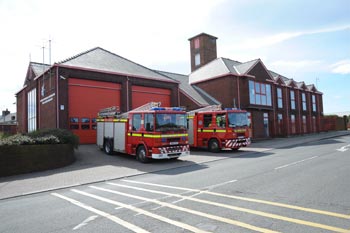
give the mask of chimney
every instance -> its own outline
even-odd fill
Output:
[[[201,33],[201,34],[195,36],[189,39],[190,43],[191,65],[191,72],[192,72],[201,67],[205,65],[211,61],[216,59],[217,58],[217,54],[216,41],[218,38],[205,33]]]
[[[8,115],[9,113],[10,115],[10,110],[9,112],[7,108],[5,111],[2,111],[2,116],[4,117]]]

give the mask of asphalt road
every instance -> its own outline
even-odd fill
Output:
[[[284,232],[350,232],[350,135],[336,138],[323,140],[294,147],[251,153],[247,152],[238,157],[229,157],[217,161],[170,169],[132,177],[36,194],[0,200],[0,232],[143,232]]]

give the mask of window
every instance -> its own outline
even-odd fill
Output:
[[[314,95],[312,95],[312,108],[313,112],[316,112],[317,108],[316,107],[316,96]]]
[[[196,54],[195,55],[195,66],[199,66],[200,64],[200,54],[198,53]]]
[[[290,95],[291,109],[294,110],[295,110],[295,94],[294,90],[290,90]]]
[[[294,134],[296,133],[296,125],[295,116],[293,113],[290,118],[291,118],[291,133]]]
[[[306,97],[305,93],[302,93],[302,107],[303,111],[306,111],[307,110]]]
[[[204,114],[203,125],[203,127],[207,127],[211,126],[212,118],[212,114]]]
[[[268,113],[263,113],[263,115],[264,121],[263,119],[264,127],[264,131],[265,137],[269,137],[269,120]]]
[[[91,123],[91,127],[94,131],[95,130],[97,129],[96,118],[92,118],[91,121],[92,125]]]
[[[78,130],[79,128],[79,118],[75,117],[71,117],[70,120],[70,129],[74,130]]]
[[[90,118],[81,118],[81,129],[84,130],[89,130],[90,128]]]
[[[225,128],[226,126],[226,114],[224,113],[222,114],[217,114],[216,117],[216,124],[218,127],[222,127]]]
[[[282,114],[278,114],[277,116],[278,126],[278,134],[281,135],[283,134],[282,130],[283,132],[283,116]]]
[[[197,49],[199,48],[200,44],[199,38],[196,38],[194,41],[194,48]]]
[[[134,114],[132,118],[132,130],[140,130],[141,126],[141,114]]]
[[[154,129],[154,115],[152,114],[145,114],[145,118],[144,125],[145,123],[144,129],[145,127],[146,131],[153,131]]]
[[[36,97],[37,93],[36,92],[36,88],[35,88],[28,92],[27,97],[27,112],[28,128],[28,132],[31,132],[36,130],[37,128],[37,108]]]
[[[277,104],[278,108],[283,108],[283,103],[282,90],[281,88],[277,88]]]
[[[271,100],[271,86],[268,84],[260,83],[252,81],[249,81],[249,89],[250,103],[253,104],[260,105],[271,106],[272,105]]]
[[[307,133],[307,124],[306,117],[304,114],[302,117],[303,131],[303,133]]]

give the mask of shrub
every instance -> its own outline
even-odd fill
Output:
[[[41,130],[34,131],[30,133],[26,134],[30,137],[34,139],[37,139],[45,137],[54,136],[58,138],[59,142],[59,143],[66,144],[70,144],[74,146],[74,148],[78,148],[79,144],[79,137],[75,135],[70,131],[65,129],[39,129]]]
[[[46,144],[71,144],[74,148],[78,148],[79,142],[79,138],[70,131],[62,129],[42,129],[29,133],[25,135],[17,134],[12,136],[0,138],[0,146],[9,145],[7,146],[14,145],[23,145]]]
[[[34,144],[34,140],[31,138],[27,136],[19,134],[17,134],[15,135],[4,138],[3,137],[0,141],[0,145],[23,145]]]

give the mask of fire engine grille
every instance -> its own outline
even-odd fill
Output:
[[[167,141],[168,143],[179,142],[180,142],[180,138],[168,138]]]
[[[245,137],[245,133],[244,132],[242,133],[236,133],[237,137]]]
[[[189,151],[189,146],[187,145],[178,145],[174,146],[164,147],[159,148],[160,152],[160,153],[164,154],[173,155],[180,155],[182,152]]]
[[[225,143],[225,147],[228,148],[233,148],[244,147],[250,144],[250,139],[248,138],[242,138],[242,139],[226,140]]]

